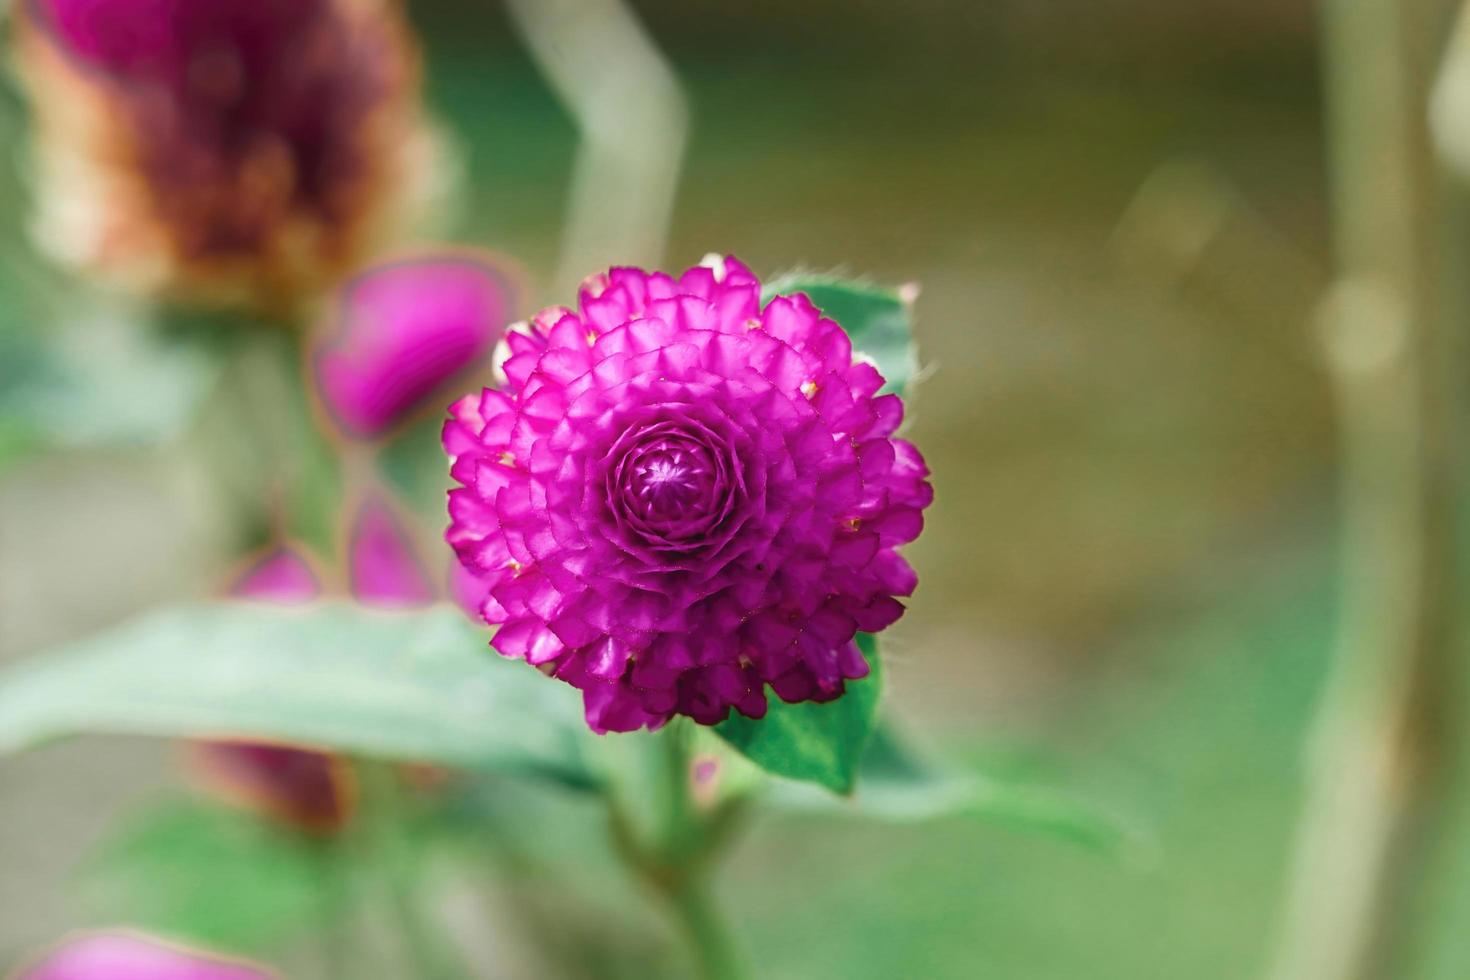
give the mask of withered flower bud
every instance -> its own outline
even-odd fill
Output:
[[[97,278],[133,291],[217,305],[289,310],[343,276],[421,211],[439,181],[440,147],[421,107],[419,59],[396,0],[21,0],[16,37],[18,70],[33,104],[37,239],[50,254]]]

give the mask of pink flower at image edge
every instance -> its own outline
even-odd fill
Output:
[[[456,486],[449,494],[449,539],[460,559],[489,588],[480,615],[498,628],[490,644],[504,656],[523,659],[582,691],[588,725],[598,732],[660,727],[677,713],[713,725],[735,710],[757,719],[767,711],[767,687],[786,702],[832,700],[869,671],[853,637],[883,629],[899,618],[917,577],[896,548],[918,536],[932,492],[920,453],[894,434],[904,415],[899,396],[878,394],[885,380],[873,365],[855,356],[848,335],[802,295],[776,297],[761,307],[759,281],[739,261],[729,258],[673,276],[619,267],[584,284],[577,311],[553,307],[508,334],[503,387],[463,398],[453,406],[443,434]]]
[[[17,974],[16,980],[274,980],[276,974],[242,962],[223,959],[132,933],[122,932],[104,932],[79,936],[63,944]]]

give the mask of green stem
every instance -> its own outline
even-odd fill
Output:
[[[350,864],[342,842],[336,834],[311,842],[318,872],[323,884],[319,913],[318,940],[323,976],[333,980],[342,980],[351,975],[351,939],[349,926],[345,920],[348,903]]]
[[[667,899],[697,961],[700,974],[706,980],[740,980],[747,975],[744,957],[725,916],[714,899],[706,875],[695,874],[685,878],[666,890]]]
[[[709,807],[702,807],[691,797],[691,731],[677,722],[658,735],[658,822],[651,841],[641,837],[618,798],[608,795],[611,829],[619,852],[632,871],[665,901],[686,941],[703,980],[739,980],[749,975],[747,962],[729,922],[713,897],[712,877],[719,860],[742,823],[744,803],[738,798]]]
[[[420,976],[428,980],[464,980],[468,975],[442,931],[425,915],[414,889],[406,882],[400,879],[390,883],[389,891],[398,920],[398,924]]]
[[[414,963],[414,976],[430,980],[462,980],[469,975],[458,955],[453,941],[423,908],[418,891],[419,880],[414,868],[415,856],[409,853],[407,821],[410,815],[399,776],[388,763],[362,762],[358,767],[362,791],[363,813],[372,863],[385,891],[406,948]]]
[[[1339,413],[1344,590],[1338,639],[1319,710],[1284,924],[1270,974],[1274,980],[1401,980],[1407,976],[1403,906],[1417,889],[1415,852],[1423,823],[1439,808],[1448,743],[1446,700],[1457,667],[1455,598],[1463,583],[1453,541],[1460,487],[1452,457],[1463,433],[1454,364],[1465,323],[1448,320],[1440,295],[1445,274],[1436,230],[1440,198],[1426,124],[1427,95],[1443,39],[1448,0],[1329,0],[1322,6],[1337,282],[1324,308],[1323,327]]]

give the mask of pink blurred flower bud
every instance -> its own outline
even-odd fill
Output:
[[[339,429],[351,438],[379,437],[416,410],[426,407],[432,395],[478,366],[485,366],[511,315],[513,292],[501,271],[486,261],[460,253],[419,257],[381,266],[354,279],[343,291],[340,302],[312,358],[313,374],[323,406]],[[448,397],[431,407],[442,411]]]
[[[395,0],[25,0],[17,6],[17,65],[32,104],[37,199],[36,232],[43,247],[65,263],[132,291],[286,311],[338,281],[423,209],[442,173],[440,143],[421,111],[418,56]]]
[[[316,572],[300,553],[290,547],[282,546],[271,549],[250,563],[229,591],[232,597],[286,604],[304,603],[316,598],[322,590]]]
[[[86,934],[68,941],[17,974],[16,980],[272,980],[275,974],[261,967],[234,960],[218,958],[136,934],[119,932]]]
[[[347,536],[349,587],[353,597],[366,604],[387,607],[422,605],[434,601],[435,593],[417,554],[408,525],[384,498],[374,495],[363,500],[354,512]]]

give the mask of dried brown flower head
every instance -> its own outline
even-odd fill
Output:
[[[340,278],[422,210],[441,169],[439,143],[419,104],[420,75],[417,51],[395,0],[24,0],[18,15],[17,62],[33,106],[37,238],[50,254],[100,279],[135,291],[216,304],[290,309]]]

